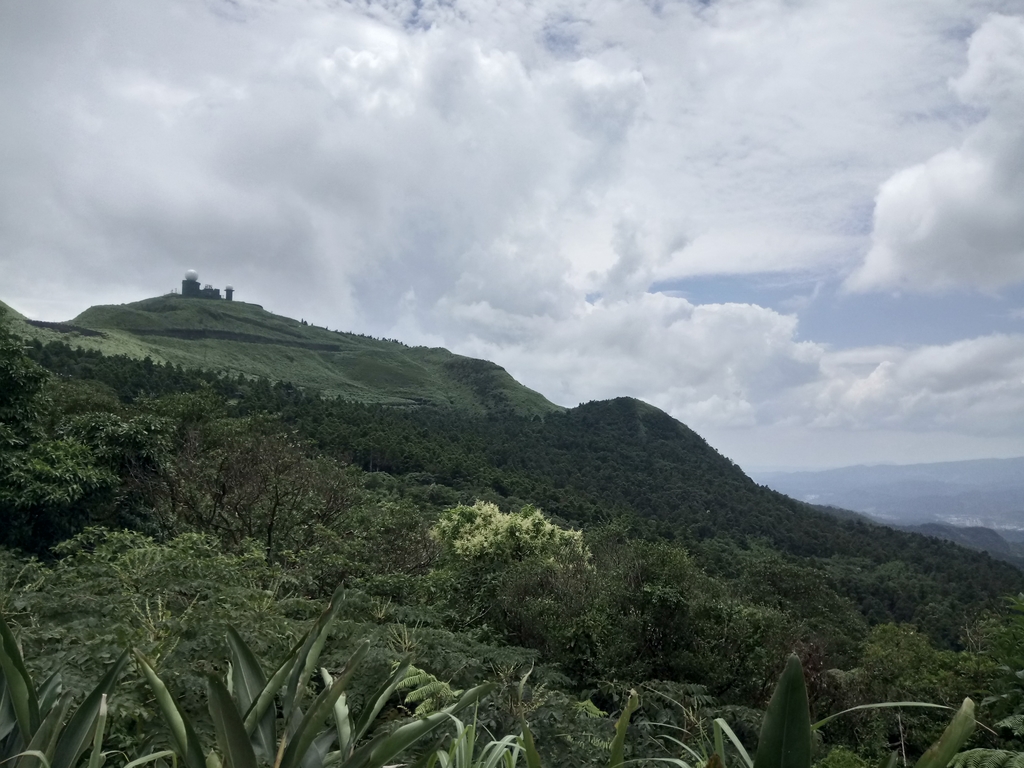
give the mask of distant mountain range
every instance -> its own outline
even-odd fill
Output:
[[[1024,457],[906,465],[856,466],[820,471],[754,473],[754,480],[773,489],[812,504],[860,512],[877,521],[950,540],[1006,558],[1024,558]]]

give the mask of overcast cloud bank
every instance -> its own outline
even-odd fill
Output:
[[[798,465],[1024,454],[1024,334],[1004,331],[958,338],[953,324],[942,344],[843,348],[801,335],[800,312],[829,292],[796,295],[783,307],[757,302],[707,302],[688,292],[688,279],[726,275],[791,275],[849,291],[1016,291],[1024,277],[1024,25],[1010,2],[626,2],[234,2],[179,0],[154,6],[128,2],[39,2],[0,7],[0,229],[5,301],[34,316],[65,320],[90,304],[129,301],[170,289],[188,267],[271,310],[337,327],[441,346],[498,361],[519,379],[561,404],[631,394],[672,412],[739,461]]]

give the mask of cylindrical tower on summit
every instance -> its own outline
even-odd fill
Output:
[[[199,297],[201,289],[198,281],[199,277],[197,271],[190,269],[185,273],[185,278],[182,282],[182,288],[181,295],[185,297]]]

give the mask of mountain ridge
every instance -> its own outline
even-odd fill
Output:
[[[290,383],[359,402],[412,406],[426,403],[484,412],[507,410],[528,415],[542,415],[562,409],[539,393],[522,385],[497,364],[452,353],[444,348],[414,347],[395,341],[330,330],[269,312],[260,305],[246,302],[187,298],[172,294],[120,305],[96,305],[65,322],[32,321],[11,310],[12,326],[23,336],[43,342],[60,341],[107,354],[208,369]]]

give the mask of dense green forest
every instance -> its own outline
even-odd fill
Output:
[[[167,748],[188,762],[155,681],[162,680],[205,744],[228,732],[210,701],[224,693],[240,704],[249,689],[238,668],[274,670],[331,601],[319,663],[328,672],[309,683],[310,714],[346,674],[345,711],[370,713],[332,738],[353,748],[430,721],[432,730],[404,759],[449,746],[456,712],[501,737],[529,726],[546,765],[606,764],[619,714],[628,711],[625,757],[696,760],[677,741],[710,759],[718,717],[753,751],[766,705],[791,652],[800,659],[812,718],[873,702],[914,700],[955,707],[970,695],[983,722],[969,766],[1009,764],[1024,713],[1024,602],[1024,574],[1009,565],[939,540],[836,518],[757,485],[695,433],[658,410],[629,398],[529,413],[507,397],[490,398],[475,366],[447,366],[446,375],[488,407],[392,406],[352,402],[288,383],[20,339],[0,330],[0,612],[13,633],[2,657],[20,645],[25,679],[54,680],[78,703],[128,647],[139,653],[111,694],[103,743],[129,760]],[[828,768],[857,768],[897,750],[907,760],[923,754],[949,720],[949,711],[908,707],[853,712],[817,732],[814,759]],[[18,698],[0,691],[0,760],[18,754],[30,741],[5,714]],[[287,755],[265,747],[256,758],[276,765]],[[238,681],[223,692],[207,675]],[[17,664],[3,664],[7,692]],[[295,673],[288,696],[305,689]],[[283,723],[292,699],[277,702]]]

